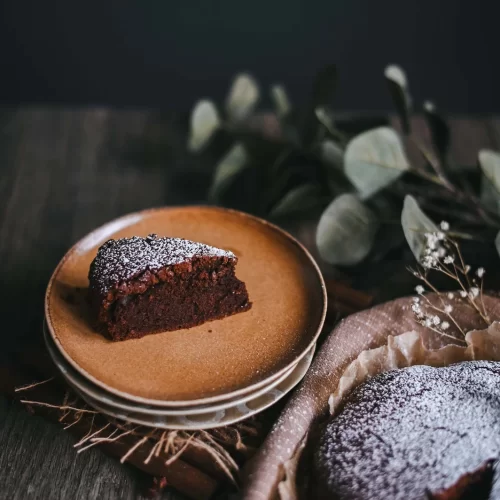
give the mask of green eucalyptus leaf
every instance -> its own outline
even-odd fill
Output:
[[[320,143],[319,148],[319,155],[322,162],[327,165],[335,168],[339,170],[343,170],[344,158],[344,152],[340,146],[336,143],[330,139],[326,139]]]
[[[488,149],[484,149],[479,152],[478,159],[483,175],[481,182],[481,201],[485,206],[498,213],[500,213],[500,153]]]
[[[334,120],[333,113],[330,109],[323,107],[319,107],[315,109],[315,114],[317,119],[325,128],[330,136],[340,143],[346,143],[346,137],[337,127]]]
[[[391,65],[386,67],[384,74],[386,80],[388,84],[389,90],[397,111],[399,115],[404,133],[407,134],[410,132],[410,118],[412,102],[406,75],[402,68],[396,65]]]
[[[229,121],[236,122],[243,120],[253,111],[260,97],[260,93],[258,85],[255,79],[250,74],[240,74],[235,77],[228,96],[226,102],[225,108]]]
[[[498,253],[500,256],[500,231],[499,231],[496,236],[495,241],[495,246]]]
[[[355,194],[345,193],[334,199],[321,216],[316,233],[316,241],[319,253],[323,260],[331,264],[344,265],[354,265],[363,260],[369,253],[372,247],[379,224],[377,217]]]
[[[401,221],[404,234],[408,244],[418,262],[421,262],[426,242],[425,233],[440,231],[436,225],[421,209],[414,197],[410,195],[406,195],[401,216]]]
[[[291,189],[274,207],[270,212],[270,216],[276,218],[298,213],[303,213],[317,207],[322,203],[321,196],[321,188],[317,185],[310,183]]]
[[[301,135],[304,144],[310,145],[315,140],[320,126],[317,119],[316,113],[316,109],[321,108],[326,108],[330,105],[337,88],[337,84],[338,74],[336,65],[330,64],[321,69],[316,76],[313,86],[313,91],[310,103],[310,107],[305,116]]]
[[[483,176],[481,179],[481,183],[480,200],[482,205],[488,209],[497,213],[500,213],[500,195],[490,180]]]
[[[333,117],[331,112],[326,108],[322,107],[317,107],[315,111],[316,116],[320,123],[324,125],[327,130],[331,133],[334,129],[335,127]]]
[[[241,143],[236,143],[216,167],[211,187],[209,193],[209,198],[213,201],[217,201],[231,185],[235,178],[245,170],[249,164],[249,160],[247,152],[245,148]]]
[[[285,161],[281,166],[269,174],[264,182],[265,188],[259,193],[259,197],[262,201],[267,210],[275,205],[289,191],[297,186],[312,182],[311,177],[306,175],[310,170],[310,166],[306,164],[294,163],[296,162],[289,163]],[[313,180],[315,176],[313,172]]]
[[[434,103],[427,101],[424,104],[424,113],[431,135],[433,144],[438,154],[440,160],[443,165],[446,164],[450,142],[450,130],[447,123],[438,111]]]
[[[271,89],[271,96],[273,100],[275,106],[276,112],[279,118],[283,118],[289,115],[291,111],[291,104],[285,89],[282,85],[273,85]]]
[[[196,152],[202,149],[207,143],[214,133],[221,126],[221,121],[215,104],[209,100],[200,100],[195,105],[191,114],[190,135],[188,143],[189,151]]]
[[[355,187],[362,199],[366,199],[380,190],[389,185],[401,176],[410,167],[401,140],[393,129],[386,127],[381,127],[359,135],[349,142],[346,149],[344,161],[345,174]]]

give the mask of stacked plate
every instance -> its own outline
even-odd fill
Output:
[[[238,422],[267,408],[291,391],[301,380],[310,366],[326,310],[326,295],[322,277],[314,261],[304,248],[290,236],[274,226],[245,214],[211,207],[185,207],[172,209],[161,209],[138,213],[114,221],[88,235],[69,251],[54,272],[47,290],[44,335],[48,352],[68,384],[92,407],[103,413],[122,420],[148,426],[171,429],[208,429]],[[153,232],[162,235],[181,237],[232,250],[239,258],[235,273],[245,282],[253,304],[252,310],[186,330],[161,333],[123,342],[113,342],[92,329],[92,319],[86,306],[87,271],[98,247],[107,239],[135,235],[146,235]]]
[[[293,389],[301,380],[307,371],[312,361],[315,344],[296,365],[260,389],[239,392],[235,395],[229,394],[213,398],[207,398],[207,403],[202,400],[194,401],[185,401],[180,404],[176,402],[158,401],[151,404],[140,403],[134,399],[123,398],[107,391],[83,376],[69,364],[61,354],[44,327],[45,343],[52,359],[66,381],[81,398],[98,411],[119,419],[147,426],[169,429],[208,429],[231,424],[247,418],[271,406]]]

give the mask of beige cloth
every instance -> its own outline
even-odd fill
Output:
[[[428,349],[438,349],[450,343],[448,339],[440,336],[416,323],[411,308],[411,298],[402,298],[351,316],[342,321],[327,337],[302,384],[289,401],[260,450],[246,466],[243,475],[243,498],[250,500],[265,500],[278,498],[278,484],[284,479],[286,468],[289,475],[293,475],[294,462],[292,458],[300,446],[304,444],[307,433],[315,419],[325,416],[329,410],[329,398],[339,387],[339,382],[349,364],[363,351],[387,345],[389,336],[397,336],[407,332],[415,331],[418,335],[418,342],[422,341]],[[485,328],[484,325],[469,305],[455,305],[454,316],[465,331]],[[500,298],[485,297],[485,304],[492,320],[500,320]],[[290,484],[282,483],[281,488],[284,497],[293,498],[293,491],[289,491]],[[447,349],[450,361],[458,354],[454,347]],[[499,348],[490,343],[480,349],[487,352]],[[347,391],[352,385],[348,384],[343,388]],[[335,406],[335,396],[330,402]],[[355,379],[351,377],[354,385],[358,384]],[[340,398],[341,394],[337,393],[336,397]]]

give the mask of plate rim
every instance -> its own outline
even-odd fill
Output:
[[[301,384],[313,362],[316,346],[313,346],[314,350],[302,376],[287,390],[282,393],[278,398],[266,403],[257,409],[253,409],[248,413],[234,418],[228,422],[219,422],[213,425],[206,425],[195,423],[191,426],[184,426],[177,424],[172,425],[147,423],[139,418],[114,415],[103,409],[99,402],[95,405],[86,399],[86,395],[81,393],[79,389],[73,388],[77,393],[88,405],[102,413],[122,421],[125,417],[127,422],[141,425],[152,428],[159,428],[171,430],[185,430],[189,431],[200,430],[206,430],[223,427],[243,421],[268,409],[289,394]],[[296,368],[306,358],[302,358],[297,364]],[[292,372],[289,376],[294,373]]]
[[[183,408],[179,407],[158,406],[155,408],[142,408],[138,406],[139,411],[152,415],[156,415],[162,413],[169,416],[196,415],[205,413],[211,411],[217,411],[227,409],[237,405],[251,401],[261,396],[281,383],[297,368],[299,362],[281,376],[271,382],[269,385],[259,389],[254,392],[243,395],[240,400],[232,401],[228,400],[215,403],[213,407],[206,407],[202,408],[194,407],[187,407]],[[61,356],[58,352],[53,355],[52,352],[56,346],[48,345],[52,340],[48,333],[44,323],[44,338],[48,352],[53,362],[70,385],[75,386],[82,392],[86,393],[91,398],[100,401],[100,396],[93,392],[88,392],[84,385],[80,385],[81,381],[77,380],[73,374],[68,374],[67,369],[74,370],[76,377],[80,377],[89,383],[93,383],[85,378],[71,366],[64,366],[63,361],[53,357]],[[133,402],[129,402],[131,406],[118,406],[125,403],[117,403],[112,400],[110,402],[102,401],[102,403],[111,405],[126,411],[137,411],[133,406]],[[316,344],[311,347],[305,357],[311,352],[314,353],[316,349]],[[97,385],[97,390],[105,391]],[[118,397],[112,393],[110,397]]]
[[[209,205],[173,205],[175,206],[158,207],[130,213],[124,215],[107,222],[86,234],[70,247],[59,262],[51,275],[46,289],[44,303],[44,312],[49,332],[58,349],[68,362],[85,377],[104,389],[125,399],[146,404],[154,405],[166,400],[140,397],[114,388],[101,381],[88,372],[82,367],[65,351],[54,330],[50,313],[50,297],[55,279],[63,265],[86,240],[95,239],[97,235],[102,234],[101,239],[95,244],[102,244],[101,240],[107,235],[127,226],[128,221],[135,222],[150,214],[158,212],[170,212],[188,210],[206,210],[233,214],[267,226],[278,233],[301,251],[308,260],[316,274],[322,293],[322,310],[315,332],[307,346],[287,365],[268,377],[248,386],[225,393],[194,400],[174,400],[168,401],[169,406],[195,406],[220,401],[248,393],[264,386],[282,374],[303,358],[317,340],[322,330],[326,317],[328,301],[325,282],[320,269],[314,258],[304,245],[285,230],[270,222],[250,214],[233,209]]]

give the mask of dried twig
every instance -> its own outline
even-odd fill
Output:
[[[32,389],[46,383],[50,382],[54,380],[54,376],[50,378],[42,381],[37,382],[24,386],[19,387],[14,389],[14,392],[18,392],[25,391]]]
[[[143,461],[147,465],[153,458],[164,456],[166,465],[170,465],[177,460],[191,447],[200,449],[207,453],[223,472],[230,482],[236,485],[239,466],[227,449],[247,450],[248,446],[244,442],[244,436],[257,436],[259,432],[259,424],[252,420],[248,422],[241,422],[225,428],[208,431],[189,431],[154,429],[111,418],[87,407],[86,403],[69,391],[66,391],[61,405],[46,403],[42,401],[28,400],[20,400],[26,405],[35,405],[57,411],[63,416],[57,419],[66,421],[65,430],[77,424],[86,424],[88,429],[84,436],[73,446],[78,449],[77,453],[81,453],[100,444],[119,442],[127,442],[122,438],[132,438],[130,445],[121,457],[121,463],[126,461],[143,446],[150,442],[151,447]],[[40,383],[34,383],[19,389],[19,391],[37,387]]]
[[[61,406],[51,404],[43,402],[27,400],[20,400],[21,403],[28,405],[35,405],[60,410],[62,411],[67,410],[71,410],[76,412],[83,413],[97,414],[98,412],[94,410],[90,410],[72,407],[63,405]]]

